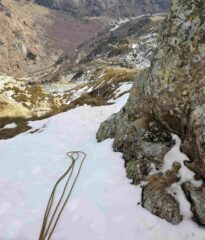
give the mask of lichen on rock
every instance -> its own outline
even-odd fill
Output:
[[[148,210],[154,214],[162,218],[175,225],[176,224],[180,223],[183,219],[183,217],[180,213],[180,209],[179,204],[175,198],[169,193],[167,192],[167,188],[174,183],[179,181],[180,178],[176,175],[181,167],[182,166],[178,163],[176,161],[173,165],[171,170],[169,170],[163,174],[161,172],[148,177],[148,181],[147,185],[143,188],[142,199],[142,205]]]
[[[192,206],[191,209],[194,215],[195,220],[200,224],[203,225],[205,225],[205,186],[197,187],[194,186],[189,182],[185,183],[182,186],[185,193]]]
[[[194,171],[198,179],[205,179],[205,105],[205,80],[204,76],[205,62],[205,2],[202,0],[197,1],[191,0],[173,0],[170,14],[163,23],[158,41],[159,46],[153,60],[150,68],[139,73],[136,78],[127,103],[120,112],[116,114],[110,119],[101,124],[100,128],[97,134],[98,142],[110,137],[114,138],[114,150],[123,152],[126,163],[127,172],[128,176],[138,183],[145,178],[139,170],[142,162],[146,167],[145,175],[149,175],[149,166],[148,161],[154,164],[155,168],[160,172],[165,154],[169,149],[172,143],[170,133],[176,133],[182,140],[182,151],[190,158],[191,162],[185,164]],[[148,185],[144,190],[144,197],[147,196],[145,201],[151,204],[143,204],[148,210],[172,223],[179,223],[180,215],[180,208],[176,200],[170,200],[166,196],[160,204],[153,203],[151,196],[159,194],[158,190],[154,188],[151,195],[145,195],[149,188]],[[171,219],[169,214],[170,208],[165,208],[161,215],[162,210],[166,204],[172,206],[177,212],[177,220]],[[158,174],[158,177],[164,179],[163,175]],[[155,211],[156,204],[160,211]]]

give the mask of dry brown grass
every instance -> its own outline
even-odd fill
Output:
[[[106,105],[108,104],[108,100],[113,99],[115,99],[115,92],[117,88],[118,88],[120,83],[126,82],[130,82],[134,80],[137,70],[138,69],[131,69],[119,67],[112,67],[104,66],[104,67],[100,69],[96,69],[91,78],[92,79],[91,81],[87,83],[83,83],[69,90],[69,91],[66,95],[65,93],[64,99],[68,99],[70,95],[71,92],[80,90],[81,89],[85,87],[88,89],[92,88],[92,92],[86,93],[82,95],[77,99],[73,101],[72,102],[70,106],[75,106],[79,105],[88,104],[92,106],[99,106]],[[127,91],[117,96],[119,97],[123,95],[124,94],[128,93],[128,91]]]
[[[174,183],[179,181],[180,179],[177,175],[178,171],[180,170],[181,166],[179,163],[175,162],[172,167],[172,169],[165,172],[164,174],[162,173],[161,172],[147,177],[148,182],[147,186],[153,189],[156,189],[161,190],[166,188],[170,186]]]
[[[114,93],[118,87],[120,83],[134,81],[135,76],[137,71],[136,69],[131,69],[116,67],[105,67],[103,71],[103,75],[96,80],[96,79],[90,83],[89,82],[89,87],[92,87],[93,89],[90,93],[86,95],[86,103],[91,102],[93,105],[98,106],[107,104],[108,100],[109,100],[115,97]],[[82,99],[82,97],[81,96],[81,101],[85,98],[85,94]]]
[[[106,82],[119,83],[133,81],[137,71],[136,69],[119,68],[117,67],[106,67],[104,70],[104,77],[103,77]]]
[[[88,85],[91,87],[96,88],[94,89],[101,87],[111,84],[117,84],[125,82],[129,82],[134,81],[137,71],[137,69],[132,69],[117,67],[107,67],[109,66],[105,67],[103,71],[103,75],[96,80],[96,79]]]
[[[8,103],[0,100],[0,110],[4,110],[8,105]]]
[[[85,104],[92,106],[100,106],[107,105],[107,99],[103,98],[105,97],[99,96],[92,96],[88,93],[89,94],[83,94],[82,96],[75,100],[70,104],[70,108],[71,107],[81,106]]]
[[[153,16],[149,18],[154,22],[163,21],[165,18],[165,16]]]

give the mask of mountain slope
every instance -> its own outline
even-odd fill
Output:
[[[28,74],[34,74],[39,71],[47,69],[48,72],[52,70],[49,68],[58,63],[61,56],[66,56],[70,59],[74,56],[76,48],[81,44],[95,36],[95,34],[104,29],[104,25],[96,19],[84,21],[54,10],[50,10],[42,6],[23,0],[18,1],[8,0],[1,0],[0,3],[0,72],[21,77]]]
[[[104,15],[117,18],[120,17],[135,16],[148,13],[165,12],[168,10],[170,0],[131,0],[133,1],[127,0],[80,0],[82,1],[76,0],[36,0],[36,2],[40,4],[58,9],[65,10],[73,13],[74,14],[81,15],[100,16]]]
[[[21,1],[17,2],[9,0],[1,0],[0,23],[0,71],[4,73],[19,75],[23,72],[30,71],[32,67],[37,69],[40,64],[44,63],[45,69],[49,63],[46,59],[47,59],[45,48],[44,49],[45,40],[42,35],[43,29],[43,23],[47,21],[45,17],[49,14],[49,10],[43,7],[37,6]],[[52,59],[49,60],[52,62]]]

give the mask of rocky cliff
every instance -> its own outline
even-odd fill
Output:
[[[150,13],[166,12],[169,7],[169,0],[136,0],[132,1],[126,0],[88,0],[80,0],[82,1],[76,0],[36,0],[37,3],[50,7],[54,8],[68,11],[74,14],[80,15],[97,16],[101,16],[103,15],[113,17],[122,17],[135,16],[143,14]]]
[[[123,152],[128,177],[132,179],[134,184],[138,184],[142,181],[146,181],[142,194],[142,205],[152,213],[174,224],[179,223],[182,219],[179,202],[175,196],[168,191],[169,187],[174,183],[182,186],[185,193],[192,206],[191,208],[195,220],[201,224],[205,224],[205,189],[203,184],[194,185],[194,181],[185,182],[181,179],[179,174],[180,168],[188,168],[195,172],[195,180],[200,179],[204,182],[205,176],[205,80],[204,76],[205,62],[205,2],[202,0],[173,0],[170,14],[165,21],[161,29],[161,33],[158,40],[159,46],[152,63],[151,68],[140,73],[136,79],[131,93],[128,102],[120,112],[112,116],[102,124],[97,134],[98,142],[108,138],[114,138],[114,150]],[[175,162],[171,168],[164,172],[164,156],[169,150],[173,143],[171,139],[171,133],[177,134],[182,140],[181,150],[189,157],[190,161],[185,161],[180,164]]]

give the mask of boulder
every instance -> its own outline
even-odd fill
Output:
[[[193,213],[195,219],[199,224],[204,225],[205,225],[205,186],[197,187],[194,186],[189,182],[182,184],[182,186],[188,200],[190,201],[191,205],[191,209]]]

